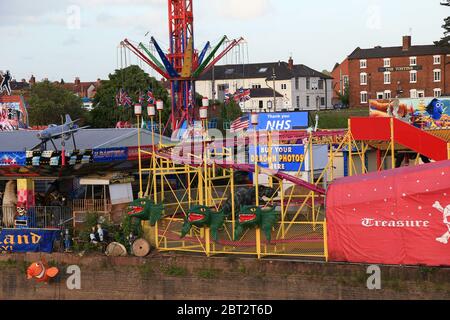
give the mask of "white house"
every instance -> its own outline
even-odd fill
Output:
[[[265,89],[262,95],[253,95],[251,100],[246,102],[243,111],[255,110],[263,112],[270,111],[297,111],[302,110],[306,111],[332,109],[332,77],[312,69],[304,65],[294,65],[293,59],[286,62],[228,65],[220,65],[213,68],[196,81],[196,92],[201,95],[210,99],[224,100],[226,89],[232,94],[241,88],[248,89]],[[275,77],[275,96],[276,105],[273,109],[273,87]]]

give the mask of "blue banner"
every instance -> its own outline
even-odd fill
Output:
[[[122,161],[126,161],[128,158],[128,148],[125,147],[121,148],[93,149],[93,160],[95,163],[104,162]]]
[[[283,113],[260,113],[258,119],[257,131],[276,131],[299,130],[307,128],[309,124],[308,117],[308,112],[287,112]],[[253,130],[253,127],[250,123],[249,130]]]
[[[26,152],[22,152],[18,151],[20,152],[0,152],[0,166],[25,166],[26,164]]]
[[[60,231],[56,229],[5,229],[0,232],[0,253],[7,252],[16,252],[20,253],[31,252],[40,252],[51,253],[53,250],[53,244],[55,240],[59,239]]]
[[[303,163],[301,171],[304,171],[305,167],[304,156],[305,151],[303,145],[281,145],[279,146],[272,146],[271,155],[271,169],[283,171],[298,171],[300,167],[300,163]],[[258,146],[257,151],[258,157],[258,161],[261,167],[269,168],[269,148],[266,146]],[[254,146],[250,146],[249,151],[249,155],[250,163],[255,164],[255,150]]]

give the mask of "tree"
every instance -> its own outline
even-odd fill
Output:
[[[152,90],[155,99],[160,99],[164,101],[164,110],[162,113],[162,121],[164,124],[168,121],[171,111],[171,105],[169,95],[166,89],[155,78],[151,77],[136,65],[134,65],[120,70],[116,70],[114,74],[109,74],[109,80],[103,81],[94,98],[94,108],[91,112],[91,117],[90,124],[94,127],[115,127],[118,121],[124,121],[135,122],[134,107],[130,106],[126,107],[122,106],[117,106],[116,101],[116,96],[121,89],[125,90],[131,98],[133,103],[139,102],[139,94],[146,95],[148,90]],[[147,105],[147,96],[143,107],[144,115]]]
[[[221,126],[219,123],[220,128],[223,128],[223,124],[227,122],[231,122],[242,116],[242,110],[238,104],[233,100],[231,100],[229,104],[224,104],[226,103],[222,102],[219,104],[221,109],[221,118],[222,122]]]
[[[450,46],[450,17],[446,17],[448,18],[444,19],[444,25],[441,27],[445,30],[444,33],[444,37],[440,40],[435,42],[435,45],[442,46]],[[444,6],[450,6],[450,0],[444,0],[447,2],[441,2],[441,5]]]
[[[61,124],[61,117],[68,113],[72,119],[80,119],[80,124],[86,123],[86,111],[83,109],[82,100],[72,92],[64,88],[58,84],[54,84],[48,81],[43,81],[32,86],[28,103],[30,105],[29,112],[30,125],[36,125]]]
[[[346,83],[344,87],[344,91],[343,93],[339,92],[336,92],[338,96],[338,98],[343,105],[348,106],[349,106],[350,100],[350,90],[349,83]]]

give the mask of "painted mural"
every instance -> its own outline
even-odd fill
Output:
[[[450,98],[446,97],[440,98],[404,98],[384,100],[370,100],[369,103],[371,117],[394,117],[408,122],[417,127],[425,129],[446,128],[450,128]]]
[[[22,96],[7,96],[3,95],[5,96],[0,96],[0,131],[10,131],[27,128],[28,122],[28,117],[25,102]]]

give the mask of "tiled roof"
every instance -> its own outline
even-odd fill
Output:
[[[287,80],[299,77],[317,77],[325,79],[332,79],[331,77],[301,64],[297,65],[294,65],[292,69],[290,68],[288,63],[284,62],[278,62],[274,63],[263,63],[249,64],[227,65],[222,65],[216,66],[201,76],[199,80],[221,80],[244,79],[255,79],[259,78],[272,79],[273,71],[275,71],[276,79],[279,80]]]
[[[396,47],[378,47],[367,49],[362,49],[358,47],[350,54],[349,59],[370,59],[375,58],[398,57],[420,56],[427,55],[435,55],[450,54],[450,47],[446,47],[433,45],[417,45],[415,46],[411,46],[409,50],[403,50],[403,47],[400,46]]]

